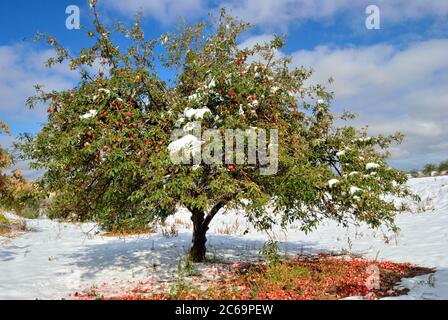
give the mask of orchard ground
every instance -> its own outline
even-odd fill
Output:
[[[180,209],[175,216],[169,218],[166,226],[158,228],[158,233],[118,237],[103,236],[93,224],[77,224],[61,223],[45,219],[27,220],[27,226],[34,231],[13,238],[0,237],[0,299],[56,299],[86,297],[119,297],[144,292],[143,285],[164,289],[179,283],[179,269],[191,243],[191,222],[187,211]],[[408,209],[397,217],[397,225],[401,229],[397,236],[380,230],[373,231],[363,226],[345,229],[330,221],[326,222],[315,231],[307,235],[300,231],[297,225],[292,225],[285,233],[278,229],[272,230],[281,243],[281,251],[293,260],[308,254],[348,254],[362,257],[390,266],[385,261],[414,264],[422,267],[435,268],[435,272],[403,279],[397,285],[398,296],[388,298],[401,299],[448,299],[448,257],[447,253],[448,237],[448,176],[411,179],[408,185],[423,199],[420,204],[407,202]],[[268,238],[265,233],[256,232],[238,212],[230,210],[217,216],[211,225],[207,243],[209,263],[195,264],[188,274],[202,274],[202,283],[210,284],[228,270],[226,266],[241,267],[247,262],[256,262],[260,259],[259,250]],[[365,260],[353,260],[356,267],[366,267]],[[6,218],[13,219],[14,215],[6,214]],[[273,298],[282,298],[278,294]]]

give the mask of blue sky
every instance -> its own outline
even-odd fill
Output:
[[[401,169],[418,168],[428,162],[438,162],[448,157],[448,0],[380,0],[376,1],[322,0],[230,0],[220,1],[190,0],[99,0],[100,13],[108,21],[118,19],[130,23],[135,12],[141,10],[144,16],[144,26],[147,37],[156,37],[162,33],[174,29],[180,16],[191,22],[206,18],[209,12],[216,12],[221,7],[226,7],[231,13],[257,25],[241,41],[248,44],[269,40],[277,33],[286,35],[288,43],[282,53],[293,56],[293,64],[315,68],[314,82],[323,82],[331,76],[337,81],[331,88],[335,93],[334,111],[338,112],[344,110],[355,111],[359,116],[355,122],[357,126],[368,125],[372,134],[401,131],[408,136],[404,144],[393,148],[391,164]],[[61,66],[53,70],[46,70],[42,63],[51,53],[50,49],[31,40],[37,31],[44,31],[52,34],[72,51],[76,51],[86,45],[85,30],[68,30],[65,26],[67,5],[77,5],[81,10],[81,24],[88,25],[90,18],[87,0],[44,0],[40,1],[16,0],[0,2],[0,114],[0,118],[8,122],[15,135],[24,132],[36,132],[45,120],[45,107],[30,111],[25,106],[26,98],[33,94],[33,84],[43,84],[49,89],[63,89],[71,86],[77,81],[70,72]],[[377,5],[380,10],[381,26],[380,30],[369,30],[365,27],[366,7],[371,4]],[[9,145],[12,139],[4,136],[0,138],[1,145]]]

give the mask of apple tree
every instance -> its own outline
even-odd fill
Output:
[[[224,208],[237,208],[258,229],[268,229],[277,224],[284,226],[299,220],[304,231],[313,230],[323,219],[333,219],[341,224],[364,223],[374,228],[383,225],[394,228],[394,217],[399,211],[392,198],[409,196],[405,175],[387,165],[388,148],[392,143],[401,141],[401,135],[368,137],[366,129],[358,129],[348,124],[336,126],[336,119],[351,120],[352,114],[334,115],[330,109],[332,95],[323,85],[307,85],[312,72],[302,67],[294,67],[290,58],[278,53],[286,43],[281,37],[249,48],[240,47],[240,37],[251,26],[229,16],[223,10],[216,21],[181,26],[174,32],[164,34],[156,39],[146,40],[139,19],[130,29],[119,23],[111,29],[100,21],[95,1],[91,1],[94,19],[91,29],[87,34],[93,41],[92,46],[81,50],[75,58],[52,36],[45,36],[46,41],[56,49],[57,55],[48,61],[48,65],[67,62],[71,69],[80,73],[80,82],[70,90],[46,92],[39,86],[37,95],[29,99],[31,107],[40,101],[48,104],[48,121],[36,136],[25,136],[21,148],[25,157],[32,158],[34,168],[46,169],[40,184],[53,197],[47,213],[52,217],[96,221],[107,229],[146,227],[175,213],[178,207],[188,208],[193,222],[193,240],[190,254],[194,261],[203,261],[206,256],[206,234],[213,219]],[[195,154],[213,146],[213,155],[221,155],[225,142],[232,147],[238,137],[229,138],[228,129],[238,132],[276,132],[278,142],[265,145],[258,140],[258,148],[266,148],[266,155],[275,155],[276,170],[266,175],[266,163],[246,161],[248,154],[212,157],[216,161],[193,161]],[[179,151],[193,160],[189,163],[173,161],[173,154]],[[219,132],[223,138],[199,136],[192,132]],[[169,70],[169,79],[162,80],[160,70]],[[121,33],[125,47],[114,42]],[[247,149],[250,139],[248,134],[242,141]],[[180,130],[186,136],[173,138]]]

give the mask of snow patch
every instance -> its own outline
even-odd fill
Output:
[[[98,113],[97,110],[92,110],[94,109],[90,110],[85,114],[80,116],[80,119],[88,119],[96,117],[97,113]]]
[[[194,118],[198,119],[202,119],[206,113],[211,113],[211,112],[209,108],[205,107],[206,108],[197,109],[187,108],[184,112],[185,117],[189,119]]]
[[[375,163],[367,163],[366,166],[366,170],[375,169],[379,168],[380,166],[379,164]]]
[[[328,184],[331,189],[335,184],[339,183],[339,180],[335,179],[332,179],[328,181]]]
[[[168,149],[169,150],[171,154],[176,154],[182,151],[190,152],[190,153],[195,154],[201,151],[201,146],[203,142],[199,140],[196,136],[192,135],[187,135],[169,144]]]
[[[351,186],[349,190],[350,194],[353,195],[363,190],[355,186]]]

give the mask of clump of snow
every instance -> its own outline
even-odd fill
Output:
[[[88,119],[96,117],[97,113],[98,113],[97,110],[92,110],[94,109],[90,110],[85,114],[80,116],[80,119]]]
[[[350,194],[353,195],[361,191],[363,190],[361,189],[360,188],[355,186],[351,186],[349,190]]]
[[[211,112],[209,108],[205,107],[206,108],[197,109],[187,108],[184,112],[185,117],[189,119],[194,118],[198,119],[202,119],[206,113],[211,113]]]
[[[184,151],[189,152],[193,154],[200,152],[202,143],[196,136],[192,135],[187,135],[169,144],[168,149],[169,150],[171,154],[176,154],[180,152],[180,151]]]
[[[194,101],[199,99],[200,97],[201,96],[197,93],[190,95],[188,98],[189,101]]]
[[[249,102],[249,106],[253,107],[257,107],[259,105],[259,101],[255,99],[256,100],[253,100],[250,104]]]
[[[372,138],[370,137],[367,137],[363,138],[359,138],[354,141],[363,142],[368,142],[372,140]]]
[[[240,115],[244,115],[245,113],[244,114],[244,110],[242,106],[243,105],[239,105],[239,113]]]
[[[366,166],[366,170],[375,169],[379,168],[380,166],[379,164],[375,163],[367,163]]]
[[[97,90],[99,91],[97,92],[102,92],[108,95],[112,92],[108,89],[101,88]]]
[[[335,184],[339,183],[339,180],[337,179],[332,179],[328,181],[328,184],[331,189]]]
[[[332,200],[332,195],[330,193],[326,192],[324,192],[324,198],[328,200]]]
[[[215,79],[212,79],[208,86],[209,89],[215,88],[216,86],[216,84]]]

